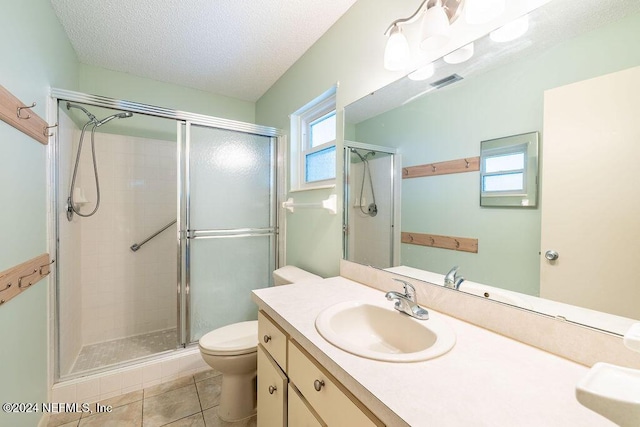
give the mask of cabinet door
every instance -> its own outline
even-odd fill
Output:
[[[288,422],[291,427],[326,427],[326,424],[320,421],[308,406],[304,399],[297,390],[297,389],[290,384],[288,391]]]
[[[333,427],[354,427],[377,426],[384,425],[368,411],[343,387],[314,360],[300,349],[295,343],[289,341],[288,375],[290,379],[310,405],[327,424]]]
[[[258,427],[286,427],[287,423],[287,378],[275,362],[268,354],[261,345],[258,346],[257,357],[258,368],[257,375],[257,423]]]
[[[286,372],[286,358],[287,336],[264,312],[260,311],[258,314],[258,333],[259,341],[267,352],[277,363]]]

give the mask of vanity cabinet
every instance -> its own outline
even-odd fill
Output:
[[[258,318],[259,322],[258,369],[258,393],[257,421],[258,427],[273,427],[277,426],[306,427],[340,426],[357,427],[381,426],[385,425],[369,411],[324,368],[296,342],[290,339],[286,333],[266,314],[260,310]]]

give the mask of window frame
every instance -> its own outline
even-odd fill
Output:
[[[291,183],[291,191],[298,191],[327,188],[334,188],[337,179],[337,114],[335,88],[332,88],[291,115],[291,154],[290,159]],[[334,156],[334,176],[327,179],[307,182],[307,156],[333,147],[336,148]],[[333,139],[313,147],[311,139],[312,133],[312,126],[330,117],[336,116],[336,135]]]
[[[480,206],[531,207],[535,207],[537,203],[538,169],[538,132],[529,133],[489,140],[481,141],[480,170]],[[510,190],[484,191],[484,185],[485,177],[510,175],[515,173],[523,173],[523,189]],[[522,169],[515,169],[493,172],[486,172],[486,159],[520,153],[524,154],[524,164]]]

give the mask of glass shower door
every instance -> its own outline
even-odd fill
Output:
[[[196,125],[186,122],[185,154],[186,192],[183,223],[185,247],[184,253],[186,304],[186,343],[193,342],[212,330],[232,323],[257,319],[257,307],[251,300],[251,290],[269,286],[276,261],[276,237],[275,138]]]

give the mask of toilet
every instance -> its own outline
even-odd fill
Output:
[[[245,321],[221,327],[205,334],[199,341],[200,353],[205,362],[212,368],[222,373],[222,381],[220,401],[218,409],[218,417],[224,421],[238,421],[249,417],[255,414],[256,404],[256,383],[257,361],[258,321]],[[293,266],[285,266],[273,272],[274,286],[322,280],[321,277]]]

